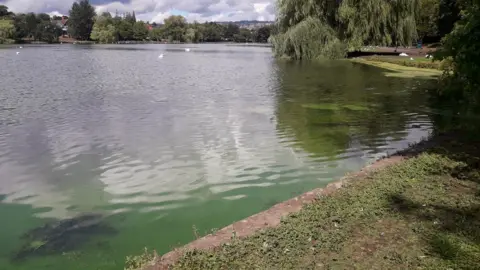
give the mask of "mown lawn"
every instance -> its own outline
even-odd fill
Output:
[[[307,206],[301,211],[285,219],[279,227],[266,230],[244,239],[232,239],[232,242],[212,251],[193,251],[184,255],[172,268],[177,269],[442,269],[480,269],[480,164],[478,144],[461,144],[449,139],[437,147],[405,161],[360,179],[351,182],[344,188],[330,196],[320,198],[314,203]]]

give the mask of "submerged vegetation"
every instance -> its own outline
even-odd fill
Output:
[[[89,240],[90,237],[100,234],[111,234],[116,233],[116,229],[105,223],[103,216],[98,214],[85,214],[67,219],[48,223],[40,227],[35,228],[25,233],[22,237],[24,243],[17,252],[14,253],[12,259],[18,261],[34,256],[40,256],[56,254],[61,254],[72,251]]]

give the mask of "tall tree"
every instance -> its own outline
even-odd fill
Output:
[[[125,12],[124,20],[128,22],[133,25],[136,21],[135,14],[134,12],[132,16],[132,13],[127,12],[126,14]]]
[[[321,57],[339,57],[344,56],[347,50],[357,50],[366,44],[375,45],[389,45],[393,44],[404,45],[410,44],[416,37],[415,12],[418,0],[329,0],[278,0],[277,7],[277,16],[278,34],[271,37],[277,55],[286,55],[294,58],[309,59]]]
[[[454,101],[461,102],[464,110],[467,110],[473,107],[478,111],[480,103],[480,31],[480,0],[472,0],[470,4],[465,4],[465,10],[462,11],[463,15],[460,21],[457,22],[452,32],[445,37],[442,50],[439,55],[443,58],[452,60],[454,64],[450,66],[445,81],[444,94],[449,97]]]
[[[260,43],[267,43],[268,40],[271,34],[271,26],[264,26],[255,30],[254,37],[254,41]]]
[[[198,42],[198,38],[197,31],[195,28],[190,27],[186,29],[185,34],[184,40],[189,43],[194,43]]]
[[[41,41],[49,43],[58,42],[58,37],[62,34],[62,30],[60,27],[53,23],[49,21],[40,21],[34,34],[35,40]]]
[[[14,24],[12,20],[2,19],[0,19],[0,44],[4,43],[8,43],[13,42],[13,38],[15,37],[15,28]]]
[[[20,40],[26,37],[27,37],[28,33],[26,22],[26,14],[16,14],[14,19],[15,33],[15,40]]]
[[[49,15],[45,13],[40,13],[36,15],[38,21],[50,21],[51,19],[50,15]]]
[[[176,16],[174,15],[169,17],[164,20],[164,33],[167,38],[171,41],[183,42],[187,24],[186,19],[182,16]]]
[[[133,38],[133,33],[134,35],[133,29],[133,25],[128,21],[124,19],[124,20],[119,21],[119,22],[116,26],[117,31],[118,29],[119,39],[125,41],[134,39]]]
[[[148,31],[147,26],[144,22],[140,21],[137,22],[136,21],[133,27],[133,38],[140,41],[145,40],[148,36]]]
[[[233,39],[235,35],[240,33],[240,29],[238,25],[231,23],[230,23],[226,26],[225,31],[224,38],[228,39],[229,40],[233,40]]]
[[[248,42],[252,41],[252,33],[250,30],[243,28],[241,29],[240,29],[239,33],[234,35],[234,37],[233,37],[235,42]]]
[[[91,39],[97,41],[101,43],[112,43],[116,41],[118,37],[117,30],[114,25],[114,21],[110,14],[111,13],[104,13],[101,15],[96,17],[95,21],[91,35]]]
[[[0,5],[0,18],[13,15],[13,13],[9,11],[7,6],[3,5]]]
[[[37,28],[37,26],[39,23],[38,19],[34,13],[28,13],[25,18],[26,30],[28,38],[29,37],[33,37]]]
[[[81,0],[78,2],[73,3],[71,10],[69,12],[69,19],[68,23],[69,29],[70,34],[75,38],[82,40],[89,40],[93,27],[94,23],[95,11],[94,7],[89,3],[89,0]]]
[[[416,19],[417,29],[418,35],[420,39],[427,37],[433,37],[438,36],[439,32],[438,29],[440,8],[440,0],[420,0]]]

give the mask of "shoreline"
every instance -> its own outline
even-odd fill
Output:
[[[381,159],[322,188],[316,189],[276,205],[269,209],[232,224],[215,233],[203,237],[161,256],[145,255],[138,257],[124,269],[160,270],[169,269],[327,269],[342,267],[360,269],[446,269],[450,268],[471,269],[473,265],[480,267],[479,216],[478,208],[480,204],[480,148],[478,139],[465,137],[456,131],[445,134],[437,134],[391,156]]]
[[[378,61],[373,61],[369,59],[361,58],[352,58],[350,59],[345,59],[348,61],[359,64],[367,65],[383,69],[385,70],[385,76],[390,77],[396,77],[421,78],[434,79],[440,77],[443,73],[443,71],[437,69],[423,68],[408,66],[386,62]]]
[[[354,181],[358,178],[363,178],[376,171],[384,169],[392,165],[398,164],[409,157],[398,155],[392,156],[378,160],[356,172],[350,173],[341,178],[330,183],[326,187],[315,189],[283,202],[277,204],[266,210],[243,219],[225,227],[212,234],[207,235],[154,259],[154,262],[141,269],[146,270],[162,270],[167,269],[181,258],[185,253],[195,250],[211,250],[219,247],[232,241],[232,235],[240,239],[250,236],[264,229],[277,227],[281,222],[281,220],[291,214],[299,212],[304,206],[312,203],[322,196],[329,196],[350,182]]]
[[[233,223],[213,233],[204,236],[188,243],[181,247],[172,250],[160,256],[154,252],[153,259],[145,263],[142,267],[138,268],[142,270],[166,270],[176,263],[186,254],[193,251],[211,251],[238,239],[243,239],[269,228],[274,228],[279,226],[282,220],[292,214],[298,213],[306,206],[315,202],[319,199],[332,195],[350,183],[363,180],[375,172],[381,171],[391,166],[399,164],[435,146],[430,140],[425,139],[406,149],[377,160],[357,171],[351,172],[321,188],[317,188],[285,201],[276,204],[270,208]]]
[[[146,270],[159,270],[168,269],[182,258],[186,254],[193,251],[212,251],[237,239],[243,239],[270,228],[274,228],[278,227],[283,219],[292,214],[300,212],[306,206],[318,201],[319,197],[329,196],[336,193],[349,183],[359,181],[366,178],[373,173],[384,170],[388,167],[402,163],[407,160],[418,155],[426,150],[434,147],[437,143],[427,140],[423,140],[406,149],[398,152],[384,158],[379,159],[357,171],[346,174],[345,176],[330,183],[325,187],[312,190],[290,199],[279,203],[264,211],[257,213],[239,221],[233,223],[211,234],[207,235],[188,243],[180,248],[175,248],[159,257],[154,251],[153,260],[150,256],[142,260],[146,260],[139,269]],[[413,72],[418,73],[420,77],[436,77],[442,73],[437,70],[428,70],[417,68],[407,67],[389,63],[374,62],[362,59],[347,59],[355,63],[365,64],[383,68],[390,72],[395,73]]]

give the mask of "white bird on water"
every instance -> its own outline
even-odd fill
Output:
[[[19,53],[21,52],[16,52],[17,55],[21,54]]]
[[[22,49],[24,47],[21,46],[18,48]]]
[[[185,48],[185,51],[188,52],[190,51],[190,48]]]
[[[164,56],[165,55],[161,54],[157,57],[159,58],[163,58]]]

